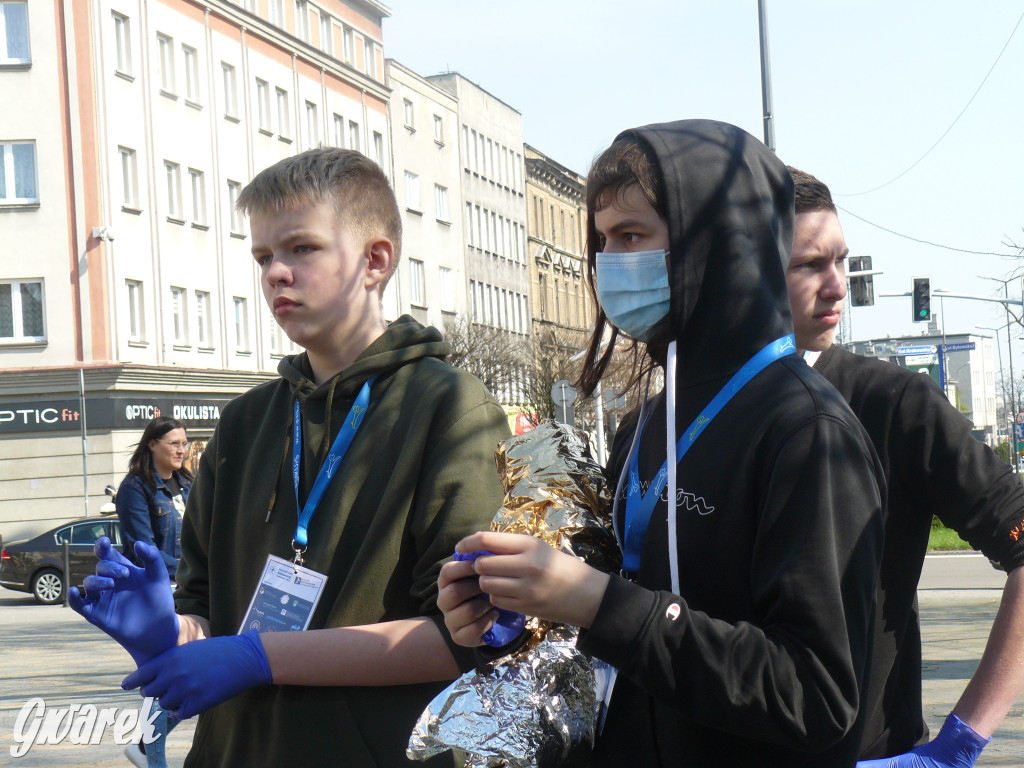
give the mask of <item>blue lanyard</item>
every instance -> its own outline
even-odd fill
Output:
[[[326,489],[345,455],[365,415],[370,399],[370,390],[376,376],[365,382],[345,419],[317,476],[304,507],[299,505],[299,493],[302,440],[301,415],[298,400],[294,402],[293,429],[293,455],[292,470],[296,499],[296,506],[299,510],[298,523],[293,540],[297,561],[301,564],[301,554],[308,542],[308,526]]]
[[[644,540],[653,510],[667,483],[667,459],[646,492],[641,494],[638,467],[638,456],[641,442],[638,438],[637,446],[630,459],[625,519],[626,529],[623,545],[623,571],[630,573],[637,573]],[[677,442],[677,463],[732,397],[770,363],[796,350],[795,337],[790,335],[776,340],[764,347],[742,366],[700,413]],[[647,419],[640,427],[641,435]]]

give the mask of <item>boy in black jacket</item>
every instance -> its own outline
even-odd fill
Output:
[[[848,250],[828,187],[811,175],[790,167],[795,184],[796,216],[794,247],[787,274],[797,342],[809,363],[840,391],[867,430],[885,470],[888,490],[885,551],[880,573],[872,668],[865,703],[868,715],[861,758],[901,757],[876,763],[887,768],[922,765],[967,767],[974,761],[1024,687],[1024,568],[1024,536],[1020,535],[1024,513],[1024,490],[1009,468],[971,434],[971,423],[950,403],[930,378],[886,362],[852,354],[832,344],[846,293],[844,263]],[[980,666],[934,742],[930,744],[921,706],[921,641],[916,596],[933,514],[1010,573]],[[960,754],[955,761],[942,755]]]
[[[496,555],[447,565],[441,570],[439,602],[455,641],[474,646],[495,618],[495,606],[584,627],[580,648],[618,668],[605,727],[592,759],[595,766],[854,766],[860,739],[859,705],[867,677],[876,573],[882,549],[882,475],[866,434],[838,394],[796,356],[782,264],[792,244],[793,185],[783,165],[764,145],[732,125],[694,119],[626,131],[598,158],[588,177],[588,271],[601,305],[582,379],[585,390],[594,387],[614,346],[598,359],[606,324],[645,344],[650,358],[665,369],[666,387],[620,427],[611,454],[608,476],[617,482],[615,521],[624,557],[625,577],[600,573],[530,537],[483,532],[459,542],[459,551],[488,550]]]

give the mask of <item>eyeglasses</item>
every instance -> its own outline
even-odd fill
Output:
[[[165,443],[169,445],[173,448],[178,449],[184,451],[188,449],[190,442],[188,441],[174,442],[163,440],[157,440],[157,442]]]

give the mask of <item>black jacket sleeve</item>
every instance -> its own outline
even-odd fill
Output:
[[[988,447],[972,436],[972,423],[953,407],[930,378],[916,374],[907,378],[893,413],[893,422],[888,433],[888,452],[891,462],[892,493],[908,505],[917,497],[917,506],[925,515],[936,514],[946,526],[956,531],[962,538],[1010,571],[1024,564],[1024,488],[1008,466]]]

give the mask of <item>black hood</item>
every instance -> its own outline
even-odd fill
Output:
[[[696,384],[731,374],[766,344],[793,331],[783,266],[789,259],[793,240],[794,186],[785,165],[764,144],[734,125],[708,120],[684,120],[632,129],[619,135],[619,139],[636,139],[642,144],[659,169],[662,180],[661,199],[665,202],[670,238],[668,263],[671,297],[667,336],[677,341],[678,384]]]

